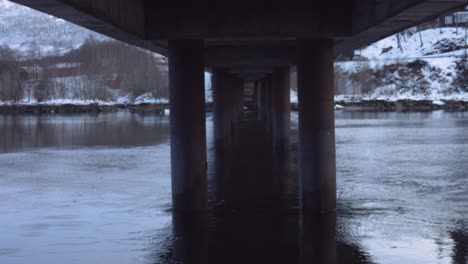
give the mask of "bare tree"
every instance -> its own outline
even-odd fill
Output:
[[[423,47],[424,44],[423,41],[420,28],[418,25],[417,29],[420,40],[420,47]]]
[[[22,83],[21,72],[16,56],[15,52],[7,47],[3,46],[4,47],[0,47],[0,59],[1,57],[0,66],[0,100],[4,101],[8,101],[19,102],[24,96],[24,92]]]
[[[396,34],[397,40],[397,45],[401,52],[403,52],[403,50],[400,39],[400,33],[398,33]]]

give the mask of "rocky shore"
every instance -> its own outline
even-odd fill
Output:
[[[114,112],[126,110],[133,113],[146,114],[164,114],[167,109],[169,109],[169,104],[165,103],[144,103],[140,104],[85,104],[81,105],[71,104],[53,104],[23,105],[0,105],[0,114],[77,114],[86,113],[93,114]],[[206,103],[206,111],[212,111],[212,103]]]
[[[59,104],[49,105],[45,104],[33,105],[0,105],[0,114],[75,114],[86,113],[93,114],[114,112],[126,110],[133,113],[146,114],[164,114],[169,107],[168,103],[153,104],[145,103],[143,104],[88,104],[84,105],[66,104]],[[357,111],[431,111],[435,110],[456,111],[468,111],[468,101],[446,100],[433,101],[431,100],[410,100],[409,99],[392,101],[386,100],[372,100],[350,101],[335,101],[336,110]],[[206,103],[206,112],[212,111],[212,103]],[[298,103],[291,103],[292,110],[298,110]]]
[[[141,104],[137,105],[121,104],[112,104],[108,105],[94,104],[81,105],[67,104],[53,105],[42,104],[38,105],[0,105],[0,114],[73,114],[86,113],[93,114],[115,112],[122,110],[128,110],[132,112],[139,113],[163,113],[167,106],[162,104]]]
[[[403,99],[394,101],[386,100],[372,100],[350,101],[336,101],[335,104],[345,110],[353,110],[376,111],[431,111],[435,110],[456,111],[468,111],[468,101],[448,100],[443,100],[445,99],[435,101],[431,100],[416,100]]]

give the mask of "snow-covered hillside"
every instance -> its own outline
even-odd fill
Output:
[[[437,28],[420,31],[420,36],[414,28],[400,34],[401,49],[398,45],[398,40],[396,35],[381,40],[355,52],[356,60],[335,62],[335,82],[338,98],[342,99],[345,96],[366,99],[387,99],[391,100],[400,99],[427,99],[434,100],[445,99],[468,100],[468,64],[466,57],[468,50],[465,41],[466,28]]]
[[[464,55],[464,50],[466,33],[465,28],[455,28],[450,27],[446,28],[439,28],[423,30],[420,35],[412,29],[400,34],[401,50],[398,46],[397,36],[393,35],[372,44],[362,49],[355,52],[356,55],[361,56],[369,60],[407,59],[413,59],[425,57],[454,56],[460,56]],[[405,33],[407,32],[411,32],[411,34]]]
[[[17,4],[12,3],[6,0],[0,0],[0,45],[5,45],[18,52],[20,56],[26,56],[40,51],[41,55],[62,54],[73,49],[77,48],[83,44],[87,38],[91,37],[97,40],[109,39],[107,37],[54,17]]]

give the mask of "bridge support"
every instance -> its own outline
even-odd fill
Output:
[[[219,68],[214,68],[212,77],[213,99],[213,108],[214,130],[214,142],[216,150],[222,151],[229,150],[232,145],[232,133],[233,117],[232,112],[234,107],[232,98],[233,86],[231,82],[230,77],[226,71],[226,70]]]
[[[169,81],[170,103],[171,155],[172,183],[173,211],[186,212],[205,211],[207,207],[207,169],[206,146],[205,109],[204,82],[203,40],[169,40],[168,44],[169,58]]]
[[[254,81],[255,97],[255,108],[257,111],[257,119],[260,120],[262,119],[261,113],[262,103],[262,88],[260,84],[260,81]]]
[[[334,119],[334,79],[333,56],[333,39],[297,39],[297,61],[299,112],[299,164],[301,203],[304,213],[323,213],[335,210],[336,204],[336,179]]]
[[[273,77],[273,89],[271,89],[273,94],[272,99],[272,112],[273,148],[274,152],[285,153],[289,146],[290,142],[290,72],[289,67],[279,67],[274,70]]]
[[[273,89],[272,85],[273,81],[273,77],[272,74],[268,74],[266,78],[265,79],[265,109],[265,118],[267,130],[267,134],[268,138],[272,139],[273,135]]]
[[[242,80],[232,75],[229,75],[229,91],[231,119],[231,126],[232,140],[233,144],[239,143],[239,131],[240,123],[243,117],[244,107],[244,100],[243,96],[244,92],[244,84]]]
[[[260,120],[265,120],[266,102],[266,96],[267,92],[265,78],[259,80],[260,92],[259,114]]]

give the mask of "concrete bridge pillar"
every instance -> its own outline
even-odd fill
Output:
[[[260,114],[260,119],[262,120],[266,120],[266,97],[267,93],[266,84],[266,79],[264,78],[259,81],[259,83],[261,92],[260,95],[260,106],[259,110]]]
[[[305,213],[323,213],[335,210],[336,204],[336,170],[334,114],[334,79],[333,56],[333,39],[297,39],[297,61],[299,116],[299,164],[301,205]]]
[[[238,114],[238,120],[240,121],[243,119],[244,113],[245,100],[244,95],[244,89],[245,84],[243,80],[239,79],[237,79],[237,92],[238,108],[237,106]]]
[[[233,87],[231,82],[232,80],[226,70],[221,68],[214,68],[212,77],[213,99],[213,108],[214,130],[214,141],[216,150],[222,151],[231,149],[232,143],[232,134],[233,116],[231,111],[234,106],[232,99],[231,100]]]
[[[266,92],[265,101],[265,119],[267,127],[267,133],[269,138],[272,138],[273,134],[273,84],[273,74],[268,74],[265,80],[265,94]]]
[[[239,128],[241,120],[243,116],[244,107],[243,88],[244,84],[242,80],[230,74],[229,79],[230,101],[231,123],[231,131],[234,145],[239,141]]]
[[[172,182],[173,210],[180,212],[205,211],[207,207],[207,169],[206,146],[205,109],[204,82],[204,65],[203,56],[204,44],[202,40],[169,40],[168,44],[169,62],[169,82],[170,102],[171,158]]]
[[[289,67],[279,67],[274,70],[273,76],[272,74],[273,81],[272,94],[273,92],[272,101],[272,113],[273,147],[274,152],[284,152],[288,149],[290,142],[290,75],[290,71]]]
[[[257,117],[260,121],[261,119],[261,97],[262,91],[261,87],[260,82],[259,80],[255,81],[254,80],[255,98],[255,103],[254,101],[256,112],[257,110]]]

